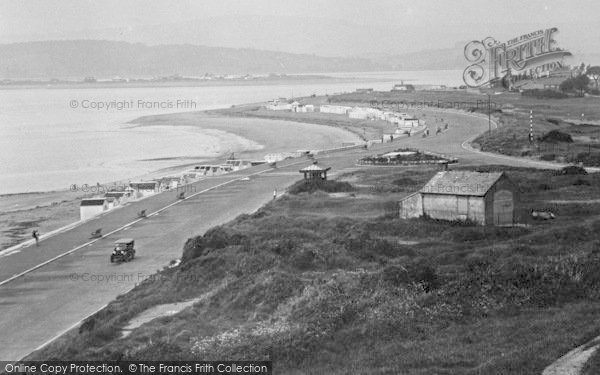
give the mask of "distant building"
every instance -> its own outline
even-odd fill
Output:
[[[234,159],[228,159],[225,164],[231,166],[232,170],[235,171],[251,167],[252,166],[252,162],[248,160]]]
[[[355,107],[350,109],[347,113],[350,118],[361,119],[366,119],[377,120],[382,119],[384,115],[382,111],[376,108],[364,107]]]
[[[198,172],[202,176],[215,176],[230,172],[234,170],[234,165],[224,164],[226,165],[202,165],[194,167],[196,172]]]
[[[525,82],[518,83],[514,86],[521,90],[551,90],[558,91],[561,83],[568,79],[563,76],[549,76],[551,77],[538,78],[538,79],[523,81]]]
[[[320,113],[325,113],[338,114],[345,115],[353,108],[345,106],[329,105],[321,105],[319,109]]]
[[[80,220],[86,220],[98,215],[105,211],[109,210],[109,204],[106,198],[90,198],[86,199],[82,199],[80,206]]]
[[[105,192],[104,197],[112,204],[112,208],[120,205],[126,202],[131,196],[131,192],[129,191],[110,191],[106,193]]]
[[[485,173],[466,171],[446,171],[437,173],[420,191],[405,198],[399,202],[399,214],[401,218],[414,218],[426,215],[434,219],[451,220],[469,220],[481,225],[510,225],[516,222],[516,210],[520,197],[518,188],[503,172]]]
[[[301,104],[297,102],[293,103],[292,104],[292,112],[303,112],[301,113],[310,112],[314,112],[315,108],[314,105],[310,104]]]
[[[161,190],[166,190],[177,189],[182,182],[182,179],[178,177],[164,177],[159,180]]]
[[[403,82],[400,84],[395,84],[391,90],[392,92],[397,91],[411,92],[415,91],[415,90],[414,86],[409,84],[404,84]]]
[[[154,194],[158,192],[160,187],[160,183],[156,181],[150,181],[146,182],[133,182],[128,185],[134,190],[136,197],[145,197]]]
[[[419,126],[419,119],[410,117],[404,117],[406,118],[401,118],[396,121],[396,123],[399,129],[404,130],[409,130],[415,128]]]
[[[292,110],[292,104],[288,103],[286,99],[282,98],[278,99],[276,99],[268,103],[265,107],[266,109],[273,110]]]

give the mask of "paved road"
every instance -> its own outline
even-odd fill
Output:
[[[261,166],[218,177],[206,179],[191,186],[187,195],[199,193],[183,201],[178,201],[174,192],[163,193],[108,213],[96,219],[42,241],[39,247],[31,246],[0,257],[0,360],[18,360],[72,327],[119,295],[131,289],[135,284],[180,256],[186,239],[203,233],[211,227],[226,222],[243,213],[250,213],[272,199],[273,189],[281,191],[301,177],[297,170],[310,163],[306,158],[282,162],[277,169]],[[450,129],[442,134],[425,138],[418,136],[400,139],[394,142],[375,146],[370,150],[353,150],[317,156],[321,163],[332,167],[333,173],[355,168],[355,161],[364,156],[408,146],[451,155],[459,158],[461,163],[486,163],[525,166],[541,166],[534,162],[479,154],[466,150],[461,146],[464,141],[487,129],[487,120],[454,113],[436,114],[450,124]],[[136,238],[137,257],[133,262],[117,265],[108,263],[112,242],[120,237]],[[105,234],[123,227],[120,231],[89,244],[89,232],[102,227]],[[136,213],[142,209],[152,213],[175,202],[179,202],[157,214],[136,222]],[[429,111],[427,115],[432,121],[434,114]],[[248,175],[250,180],[240,180]]]

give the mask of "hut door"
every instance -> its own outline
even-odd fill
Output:
[[[504,225],[513,223],[513,213],[514,209],[513,196],[512,192],[505,190],[501,190],[494,193],[493,210],[493,219],[494,225]]]
[[[466,220],[468,217],[468,197],[464,196],[457,196],[457,218],[460,220]]]

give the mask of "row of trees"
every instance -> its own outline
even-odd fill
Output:
[[[564,92],[569,92],[576,91],[581,97],[588,91],[590,82],[591,82],[590,78],[595,81],[595,91],[598,91],[599,87],[600,73],[600,66],[587,66],[587,68],[582,64],[583,69],[580,69],[578,75],[574,77],[568,79],[564,81],[560,84],[559,89]]]

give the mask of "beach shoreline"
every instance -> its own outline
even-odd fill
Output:
[[[266,154],[292,152],[302,149],[322,149],[338,147],[345,142],[361,142],[360,138],[355,134],[344,129],[316,124],[297,123],[290,121],[251,119],[236,119],[210,114],[206,111],[196,111],[138,117],[126,124],[133,127],[162,126],[193,126],[205,130],[210,129],[240,137],[249,141],[246,145],[257,145],[261,147],[248,147],[244,149],[222,151],[214,157],[207,158],[203,157],[191,162],[188,158],[185,162],[156,169],[144,174],[125,179],[99,184],[104,187],[136,180],[146,180],[182,174],[192,169],[194,165],[207,164],[221,164],[233,153],[236,158],[251,160],[263,160]],[[74,191],[66,188],[60,190],[14,193],[0,195],[0,250],[17,245],[31,238],[31,233],[34,229],[43,234],[79,221],[79,203],[82,198],[94,196],[91,192]],[[256,103],[240,105],[255,105]]]

